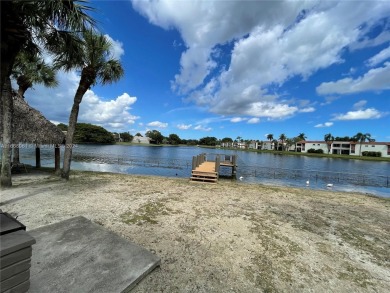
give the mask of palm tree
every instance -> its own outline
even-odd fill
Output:
[[[279,144],[279,143],[275,138],[272,142],[272,143],[274,146],[274,150],[278,150]]]
[[[273,134],[267,134],[267,138],[269,141],[272,148],[271,142],[272,143],[273,138]]]
[[[70,54],[74,52],[78,52],[77,48],[79,42],[76,31],[78,32],[95,23],[93,19],[84,12],[92,10],[89,6],[83,5],[88,1],[84,0],[47,0],[45,1],[0,1],[1,21],[1,40],[0,44],[1,48],[1,73],[0,88],[2,103],[2,120],[3,136],[2,161],[0,183],[1,186],[12,186],[11,169],[12,114],[13,112],[12,89],[10,76],[15,62],[16,56],[23,50],[31,53],[38,52],[40,46],[63,59],[70,58]],[[62,50],[65,46],[68,50]]]
[[[36,54],[30,54],[25,51],[21,51],[16,57],[12,73],[12,77],[17,81],[18,87],[18,94],[23,98],[25,92],[35,84],[42,84],[47,87],[55,87],[59,84],[56,79],[56,71],[54,67],[46,63],[40,55]]]
[[[6,79],[10,76],[16,57],[22,49],[31,52],[39,52],[38,46],[42,46],[51,53],[62,55],[64,56],[72,52],[72,50],[62,50],[61,44],[67,44],[69,49],[73,48],[79,41],[76,32],[83,31],[86,27],[93,26],[96,22],[85,12],[94,10],[89,6],[85,5],[89,0],[48,0],[44,1],[1,1],[1,55],[2,59],[1,66],[1,87],[3,86]]]
[[[284,143],[287,138],[285,134],[281,134],[279,137],[280,142],[281,140],[282,146],[282,151],[284,151]]]
[[[366,140],[370,142],[374,140],[372,139],[371,138],[371,134],[367,133],[362,134],[364,133],[359,132],[352,138],[357,141],[358,141],[360,145],[359,150],[359,156],[361,156],[361,149],[362,145]]]
[[[328,153],[329,155],[331,147],[332,143],[334,140],[334,138],[331,133],[329,133],[325,135],[324,138],[325,142],[327,143]]]
[[[54,68],[46,63],[40,55],[36,54],[30,54],[22,50],[18,55],[15,60],[14,66],[12,74],[13,78],[17,81],[18,87],[18,94],[23,98],[26,91],[31,88],[33,84],[42,84],[48,87],[54,87],[58,85],[55,74]],[[19,155],[19,147],[16,145],[13,150],[13,164],[20,164]]]
[[[66,139],[66,146],[65,150],[62,177],[68,180],[69,178],[73,139],[79,111],[79,106],[86,91],[93,85],[97,83],[105,84],[109,84],[118,80],[124,75],[124,71],[119,61],[110,57],[110,50],[112,45],[105,36],[98,34],[92,30],[88,30],[83,33],[83,49],[71,65],[67,60],[63,63],[61,63],[60,59],[57,65],[69,70],[75,67],[81,69],[81,75],[79,85],[75,94],[73,106],[70,114],[67,134]]]
[[[289,150],[290,148],[294,143],[294,139],[290,138],[287,138],[285,142],[286,142],[286,145],[285,150]]]
[[[297,137],[298,138],[301,140],[306,140],[307,137],[304,133],[300,133]]]

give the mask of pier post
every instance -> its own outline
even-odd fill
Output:
[[[60,151],[60,146],[61,145],[57,144],[55,146],[55,174],[58,174],[59,175],[61,171],[60,166],[60,158],[61,160]]]
[[[232,159],[231,157],[232,163],[232,172],[234,176],[236,173],[236,169],[237,167],[236,162],[237,158],[236,155],[232,155]]]
[[[38,144],[36,144],[35,152],[36,158],[36,168],[40,168],[41,166],[40,151],[40,145]]]
[[[192,170],[195,170],[197,166],[197,156],[193,156],[192,163]]]
[[[218,155],[216,156],[215,165],[215,171],[219,173],[220,161],[220,155]]]

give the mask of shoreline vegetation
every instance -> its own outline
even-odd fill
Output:
[[[266,153],[278,155],[291,155],[312,157],[323,158],[330,158],[347,159],[358,160],[373,161],[377,161],[390,162],[390,158],[386,157],[379,157],[357,156],[346,155],[330,154],[308,153],[288,151],[263,150],[253,149],[226,148],[222,148],[213,146],[198,145],[199,148],[212,149],[228,150],[237,151],[251,152],[262,153]],[[186,145],[180,144],[176,145],[166,144],[148,144],[142,143],[120,142],[116,142],[115,145],[138,146],[163,147],[194,147],[197,145]]]
[[[158,255],[162,260],[161,266],[152,272],[134,288],[132,292],[305,292],[386,292],[390,282],[390,226],[390,200],[363,194],[299,188],[267,186],[259,184],[244,184],[239,181],[222,180],[215,184],[194,183],[186,179],[79,171],[71,171],[69,181],[62,180],[51,173],[49,168],[14,175],[14,188],[2,190],[0,209],[14,215],[30,230],[77,216],[83,216]]]

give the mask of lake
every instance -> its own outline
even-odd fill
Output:
[[[390,197],[389,181],[390,177],[390,162],[365,161],[349,159],[329,158],[319,158],[303,156],[287,155],[280,155],[269,153],[248,152],[237,150],[214,149],[195,147],[176,147],[109,145],[83,145],[79,144],[73,150],[73,157],[71,169],[121,173],[189,178],[191,173],[192,163],[192,157],[202,153],[217,154],[237,155],[237,178],[241,178],[240,182],[247,183],[255,183],[292,186],[319,189],[327,189],[327,184],[333,184],[332,190],[343,191],[355,191],[373,194],[380,196]],[[47,167],[54,167],[54,148],[41,147],[41,165]],[[35,165],[35,148],[20,148],[21,161],[28,164]],[[63,160],[63,147],[60,154]],[[308,180],[310,185],[305,186]]]

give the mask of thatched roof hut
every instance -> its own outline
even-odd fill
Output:
[[[60,154],[59,145],[65,143],[65,135],[58,127],[48,120],[37,110],[29,106],[25,100],[17,94],[13,92],[13,102],[14,106],[13,117],[13,130],[12,144],[17,145],[20,143],[29,144],[36,144],[36,167],[40,167],[40,152],[39,145],[52,145],[55,151],[54,155],[55,159],[55,169],[57,173],[60,169]],[[3,118],[2,111],[3,110],[2,103],[2,99],[0,99],[0,141],[3,141],[3,131],[2,122]],[[14,148],[14,157],[16,153],[17,158],[16,162],[19,162],[19,151],[15,152],[17,149]]]
[[[13,124],[13,136],[12,143],[16,144],[18,143],[41,144],[63,144],[65,139],[65,135],[58,127],[48,120],[37,110],[29,106],[25,100],[17,94],[13,94],[14,105]],[[2,140],[2,119],[0,119],[0,140]],[[2,111],[2,104],[0,98],[0,108]]]

